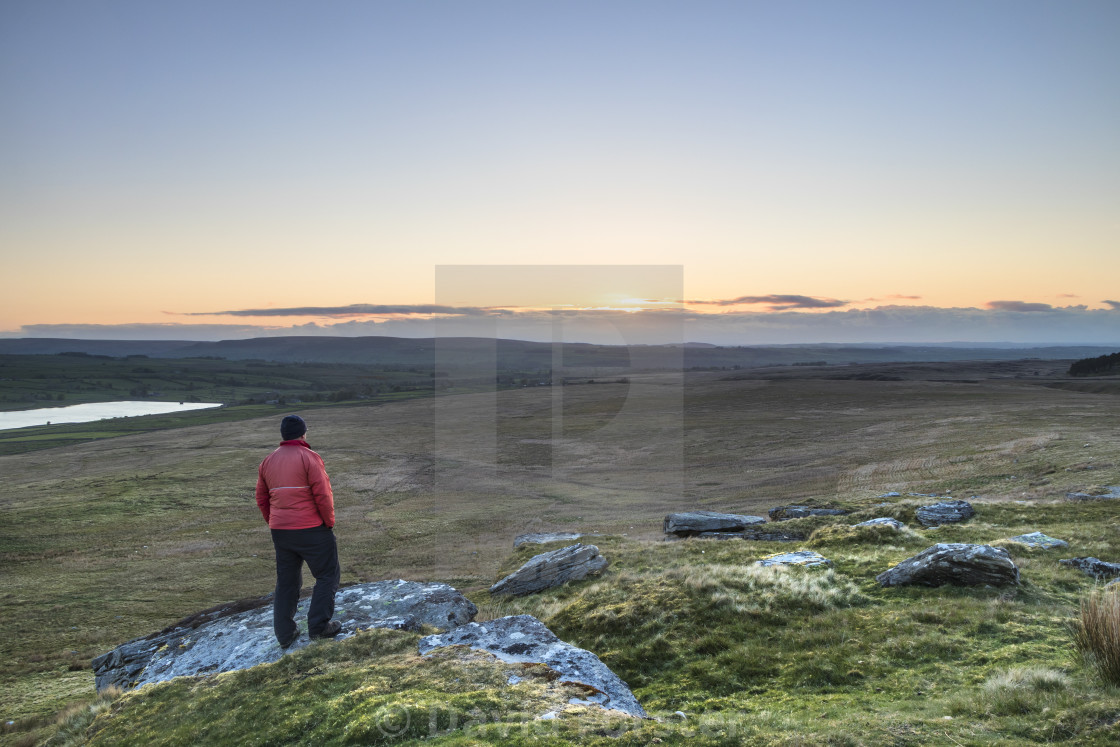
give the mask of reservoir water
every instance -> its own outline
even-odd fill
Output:
[[[80,404],[68,406],[14,411],[0,412],[0,430],[14,429],[49,424],[90,422],[112,418],[171,413],[210,408],[221,407],[221,403],[191,403],[140,401],[117,401],[109,402]]]

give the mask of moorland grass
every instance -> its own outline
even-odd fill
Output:
[[[559,744],[572,741],[701,744],[1014,744],[1053,741],[1105,745],[1116,738],[1119,695],[1077,656],[1068,625],[1093,580],[1055,560],[1074,555],[1120,558],[1120,501],[1064,502],[1064,492],[1118,483],[1120,399],[1008,383],[968,386],[921,382],[729,382],[701,377],[685,385],[683,467],[667,473],[654,427],[640,446],[598,423],[619,409],[625,386],[575,387],[565,462],[544,463],[521,442],[548,439],[548,391],[499,392],[498,468],[433,458],[431,400],[317,411],[313,445],[325,456],[335,485],[345,582],[401,577],[447,581],[468,592],[487,615],[536,613],[563,638],[595,652],[633,686],[640,701],[663,721],[637,724],[596,713],[568,713],[517,740]],[[257,462],[277,441],[274,414],[266,419],[176,429],[0,458],[8,489],[1,495],[0,556],[5,584],[0,593],[0,714],[6,714],[1,742],[45,738],[55,731],[55,712],[94,698],[91,674],[82,663],[132,637],[153,632],[196,610],[271,590],[271,544],[251,497]],[[670,511],[701,507],[762,514],[775,505],[815,501],[852,509],[851,515],[782,522],[805,533],[835,566],[763,574],[747,569],[757,557],[803,544],[660,540],[661,518]],[[1022,586],[1002,589],[879,588],[873,576],[935,542],[996,542],[1034,530],[1068,541],[1066,550],[1036,550],[1006,543],[1023,576]],[[513,535],[542,529],[568,529],[609,535],[591,538],[612,562],[603,577],[522,599],[490,599],[485,588],[542,548],[508,552]],[[973,500],[978,516],[963,525],[920,530],[912,511],[926,500],[906,493],[948,493]],[[1034,667],[1065,674],[1065,690],[1031,684],[993,686],[1004,674]],[[438,737],[442,744],[499,741],[508,721],[479,723]],[[848,532],[845,525],[884,514],[906,521],[912,533]],[[331,668],[314,658],[330,649],[316,646],[298,671],[283,670],[283,681],[301,681]],[[217,689],[232,710],[256,713],[252,689]],[[1028,715],[993,702],[1014,689],[1031,694]],[[119,724],[147,698],[143,689],[113,702]],[[225,686],[220,678],[179,683],[178,699]],[[168,700],[144,713],[157,724],[175,707],[189,725],[189,707]],[[429,703],[419,682],[394,691],[398,702]],[[289,742],[299,744],[308,719],[294,703]],[[353,658],[365,678],[386,657]],[[502,695],[484,686],[477,702]],[[904,495],[879,507],[887,490]]]
[[[545,678],[510,688],[507,666],[477,654],[460,663],[450,651],[433,658],[415,655],[416,635],[377,630],[341,644],[313,646],[274,664],[212,678],[183,678],[128,694],[108,710],[99,702],[85,732],[90,744],[472,744],[496,741],[505,744],[757,744],[800,745],[1113,743],[1120,718],[1119,690],[1101,683],[1075,655],[1067,624],[1075,592],[1055,588],[1054,582],[1071,574],[1052,557],[1031,565],[1031,582],[1023,587],[882,589],[852,559],[870,550],[877,566],[909,551],[875,545],[850,548],[833,568],[761,568],[752,562],[772,550],[771,543],[687,541],[657,544],[607,535],[594,540],[612,564],[603,576],[524,598],[493,600],[483,591],[474,596],[493,613],[537,615],[562,638],[592,650],[630,685],[655,720],[644,722],[566,705],[568,694],[551,691]],[[514,552],[503,566],[512,567],[535,551],[563,546],[558,544]],[[559,713],[556,724],[537,720],[548,711]],[[978,525],[975,535],[1000,533]]]

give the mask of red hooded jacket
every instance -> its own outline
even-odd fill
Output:
[[[322,458],[302,439],[283,441],[275,451],[263,460],[259,468],[255,498],[264,518],[272,529],[303,529],[321,526],[334,527],[335,519],[332,488]]]

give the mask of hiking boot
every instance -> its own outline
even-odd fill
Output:
[[[298,640],[300,635],[298,630],[286,641],[277,641],[282,649],[288,649]]]
[[[310,634],[309,637],[313,639],[334,638],[342,632],[342,628],[341,623],[336,620],[329,621],[321,632],[317,634]]]

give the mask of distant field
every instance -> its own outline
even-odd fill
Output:
[[[1009,527],[1030,530],[1030,506],[1046,507],[1048,526],[1068,527],[1059,516],[1065,492],[1120,483],[1120,399],[1110,393],[1067,391],[1043,385],[1051,373],[1034,375],[1031,362],[1022,377],[968,366],[936,372],[895,367],[895,380],[824,378],[810,368],[770,370],[770,377],[730,379],[726,373],[636,376],[628,383],[565,387],[561,404],[549,388],[512,389],[492,395],[414,399],[375,407],[341,406],[307,411],[313,447],[324,456],[335,486],[344,582],[397,578],[444,580],[480,598],[507,560],[516,533],[557,529],[604,533],[661,546],[661,519],[670,511],[699,507],[761,514],[774,505],[807,501],[869,506],[885,491],[978,495],[977,504],[1023,501],[996,514]],[[35,730],[65,703],[93,697],[89,658],[213,604],[270,592],[273,575],[270,539],[252,498],[257,463],[276,444],[279,409],[260,405],[259,418],[230,422],[203,420],[198,425],[0,457],[6,487],[0,495],[0,564],[4,578],[0,601],[0,715]],[[1111,553],[1119,503],[1091,509],[1102,529],[1083,531],[1085,552]],[[438,422],[438,412],[448,399],[456,399],[460,425]],[[1065,611],[1071,591],[1030,592]],[[493,422],[492,460],[474,442]],[[640,412],[628,411],[638,392],[644,393]],[[937,687],[937,668],[923,674]]]

